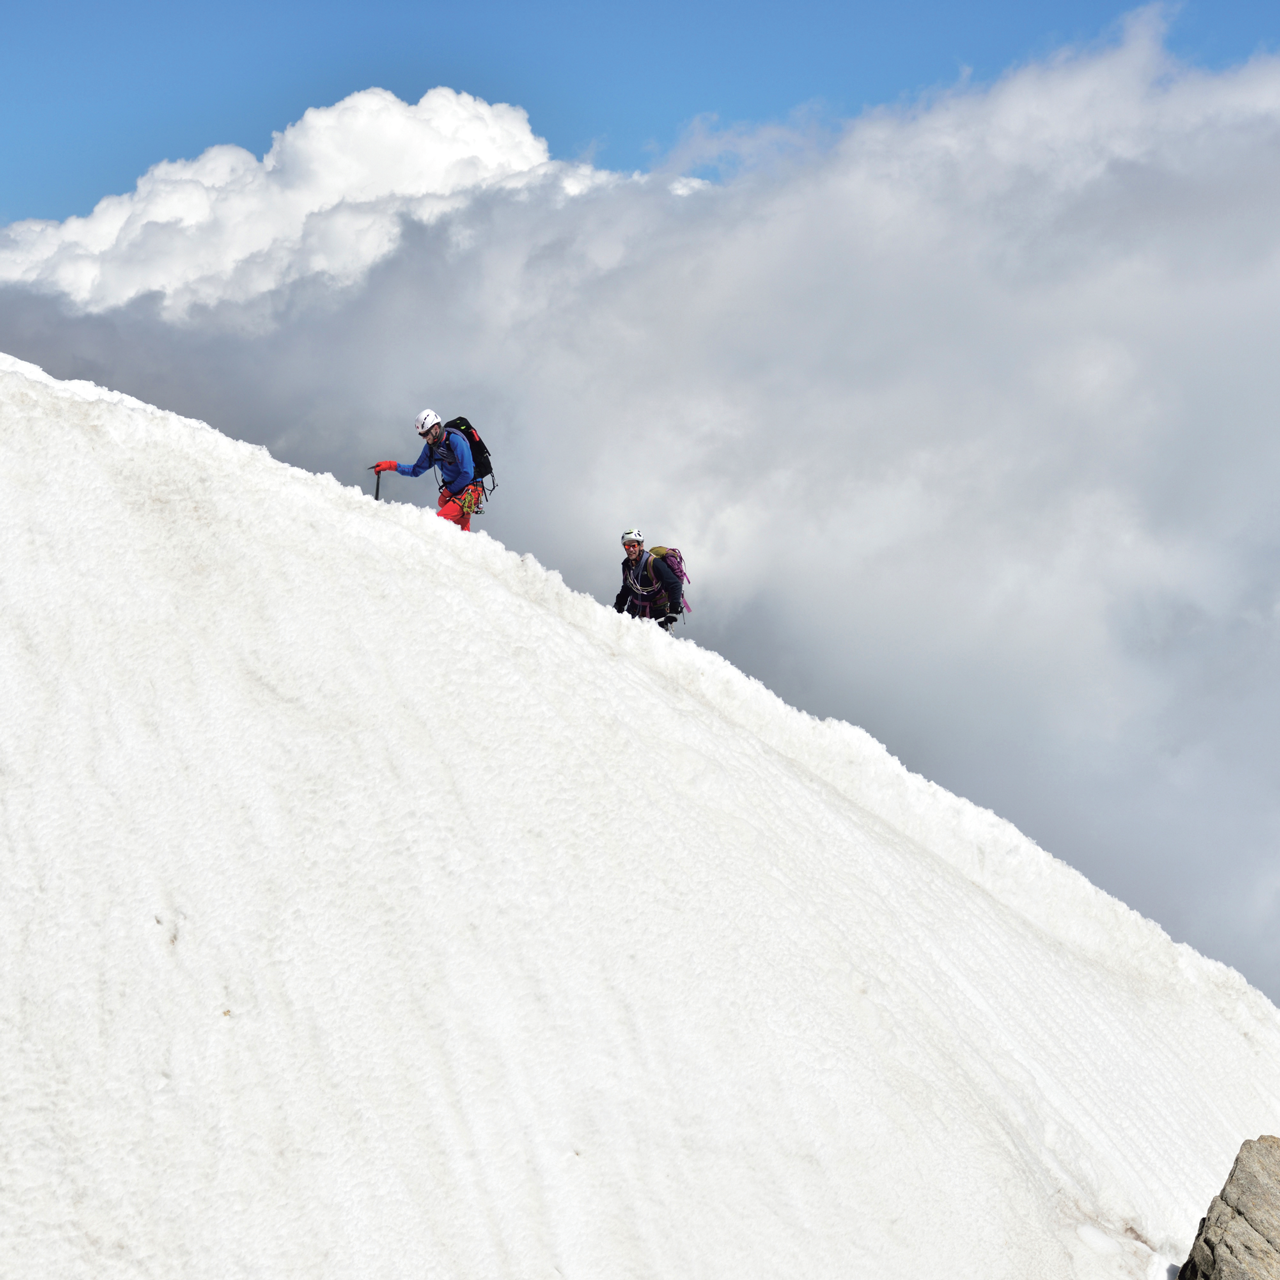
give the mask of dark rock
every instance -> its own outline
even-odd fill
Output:
[[[1256,1141],[1247,1140],[1243,1144],[1222,1192],[1211,1202],[1206,1218],[1202,1219],[1192,1249],[1179,1274],[1179,1280],[1280,1280],[1280,1138],[1264,1135]]]

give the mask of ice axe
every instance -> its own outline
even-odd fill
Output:
[[[379,501],[380,483],[381,473],[375,465],[368,468],[370,470],[375,471],[375,501]]]

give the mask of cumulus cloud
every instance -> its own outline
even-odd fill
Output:
[[[630,177],[550,162],[520,113],[435,89],[414,109],[375,91],[303,117],[265,157],[156,167],[132,195],[67,224],[19,224],[4,233],[0,347],[64,375],[89,376],[267,444],[280,456],[359,484],[373,458],[412,453],[411,415],[424,404],[473,418],[492,442],[501,486],[487,527],[605,599],[615,590],[618,531],[633,522],[687,552],[696,632],[800,706],[862,723],[917,769],[999,811],[1115,893],[1280,997],[1277,761],[1280,625],[1276,336],[1280,329],[1280,62],[1266,57],[1217,75],[1180,67],[1164,50],[1158,13],[1141,11],[1113,45],[1059,55],[903,110],[874,111],[828,135],[785,130],[691,135],[680,160],[701,174],[718,160],[733,177],[699,184],[683,169]],[[393,497],[427,501],[425,489],[392,480]]]
[[[61,292],[83,309],[101,311],[154,291],[164,298],[166,314],[177,318],[197,303],[244,302],[306,277],[321,276],[335,286],[349,284],[397,247],[401,217],[427,223],[494,183],[512,183],[549,168],[546,143],[533,135],[524,111],[505,104],[492,105],[441,86],[410,106],[380,88],[354,94],[332,107],[312,109],[280,134],[262,161],[236,146],[214,146],[194,161],[160,162],[140,179],[133,194],[103,198],[89,216],[64,222],[28,221],[10,225],[0,240],[0,280],[42,285]],[[590,179],[587,169],[558,165],[553,170],[568,191]]]

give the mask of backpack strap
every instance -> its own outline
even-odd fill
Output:
[[[652,566],[652,553],[643,550],[641,561],[632,569],[624,570],[624,576],[630,579],[636,589],[648,592],[658,585],[656,574]],[[642,582],[647,567],[651,585],[648,589],[642,586]]]
[[[459,435],[466,441],[465,433],[456,428],[446,426],[442,435],[440,443],[442,446],[446,445],[456,464],[458,461],[458,453],[454,443],[448,439],[450,435]]]

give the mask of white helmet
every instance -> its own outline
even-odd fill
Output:
[[[432,426],[440,424],[442,420],[435,412],[429,409],[424,409],[417,416],[415,420],[415,428],[420,436],[425,437],[428,431]]]
[[[629,543],[638,543],[643,546],[645,540],[641,531],[635,528],[631,528],[623,532],[621,539],[623,545],[625,546]]]

